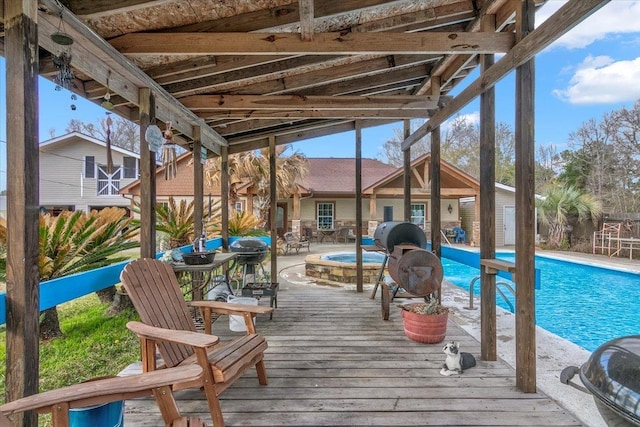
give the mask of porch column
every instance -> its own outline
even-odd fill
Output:
[[[485,259],[495,259],[495,87],[493,86],[481,94],[480,101],[480,193],[475,208],[480,220],[480,258]],[[487,274],[486,269],[481,268],[481,360],[497,361],[496,348],[496,274]],[[480,65],[482,74],[494,64],[494,54],[480,55]],[[495,15],[486,15],[481,22],[482,31],[495,31]]]
[[[440,136],[440,126],[436,126],[431,133],[431,233],[432,251],[439,257],[441,257],[441,236],[440,232],[441,228],[441,212],[440,188],[441,184],[440,173]]]
[[[403,161],[404,173],[403,177],[404,199],[404,221],[410,222],[411,218],[411,151],[411,147],[409,147],[405,150],[403,150]],[[410,119],[404,119],[404,139],[407,139],[411,135],[410,124]]]
[[[277,226],[276,222],[277,204],[276,165],[275,135],[269,135],[269,153],[270,199],[269,211],[271,239],[271,275],[272,281],[277,280]]]
[[[140,153],[140,256],[143,258],[154,258],[156,251],[156,215],[155,211],[156,195],[156,163],[155,152],[151,152],[150,148],[145,136],[148,128],[151,124],[155,123],[155,100],[154,96],[149,88],[140,88],[139,93]]]
[[[363,273],[361,243],[362,235],[362,231],[361,227],[362,223],[362,130],[360,121],[356,119],[355,126],[356,133],[355,150],[355,169],[356,173],[355,182],[355,189],[356,195],[355,199],[356,207],[356,263],[357,267],[356,276],[356,291],[360,293],[363,292]]]
[[[204,196],[203,173],[203,161],[201,149],[201,130],[199,126],[193,126],[193,150],[192,152],[194,168],[193,167],[194,179],[194,237],[199,238],[203,231],[203,217],[204,205],[203,200]]]
[[[516,224],[516,269],[515,274],[516,294],[516,386],[523,392],[532,393],[536,392],[536,350],[534,285],[535,281],[534,261],[535,251],[535,192],[534,177],[535,173],[534,138],[534,104],[535,70],[533,58],[516,68],[516,100],[515,123],[516,148],[515,152],[516,162],[516,213],[518,220]],[[534,0],[521,0],[521,9],[516,11],[516,43],[520,42],[524,37],[534,30],[534,22],[535,4]]]
[[[229,246],[229,231],[228,227],[229,211],[229,179],[228,156],[228,146],[223,145],[221,148],[221,177],[220,181],[221,203],[221,224],[222,246],[224,252],[228,252]]]
[[[7,163],[7,244],[6,311],[7,316],[6,329],[6,371],[5,384],[7,401],[12,401],[38,392],[39,374],[39,278],[38,263],[39,241],[39,159],[38,74],[39,70],[37,12],[38,1],[34,0],[4,1],[6,76],[7,106],[7,158],[12,160]],[[14,426],[28,426],[37,425],[37,415],[33,410],[16,416]]]

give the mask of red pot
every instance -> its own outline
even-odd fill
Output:
[[[423,343],[439,343],[445,340],[448,318],[448,311],[441,314],[434,314],[430,315],[414,313],[403,309],[400,309],[403,319],[405,334],[409,339]]]

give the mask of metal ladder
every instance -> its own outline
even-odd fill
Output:
[[[513,287],[507,282],[502,281],[500,282],[496,282],[496,291],[503,299],[509,307],[511,312],[514,313],[515,311],[515,307],[501,288],[502,287],[509,291],[515,300],[515,291]],[[468,309],[473,309],[473,299],[475,284],[480,279],[480,275],[471,280],[469,287],[469,304]]]

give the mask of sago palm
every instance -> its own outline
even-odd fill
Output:
[[[177,203],[173,197],[169,197],[168,204],[158,204],[156,207],[156,230],[168,234],[170,241],[169,243],[171,248],[183,246],[191,243],[195,240],[194,215],[195,208],[193,201],[188,202],[183,199]],[[212,202],[210,209],[208,205],[204,207],[202,216],[205,221],[205,230],[208,235],[218,233],[220,228],[220,202]]]

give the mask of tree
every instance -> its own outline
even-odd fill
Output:
[[[388,140],[384,144],[382,148],[382,153],[378,154],[377,159],[381,161],[397,167],[402,167],[404,162],[404,156],[401,145],[404,140],[404,130],[399,128],[394,128],[393,131],[394,135]],[[412,160],[416,159],[429,152],[430,152],[430,136],[427,135],[416,142],[410,149],[411,159]],[[424,121],[410,121],[410,128],[412,133],[416,131],[424,122]]]
[[[270,175],[268,149],[249,151],[229,156],[228,164],[229,174],[229,202],[233,206],[239,197],[238,193],[241,187],[248,186],[252,189],[256,197],[256,206],[263,225],[268,223],[268,215],[270,203],[269,191],[270,187]],[[298,183],[309,172],[305,155],[295,151],[291,155],[286,156],[289,146],[276,146],[276,183],[277,199],[284,199],[289,197],[295,192]],[[221,173],[221,160],[217,159],[208,159],[205,168],[205,176],[212,185],[220,185]]]
[[[126,149],[133,152],[139,152],[139,126],[135,123],[118,116],[113,116],[113,121],[110,136],[111,143],[116,146]],[[103,141],[107,139],[107,117],[99,120],[97,125],[92,123],[86,123],[76,119],[72,119],[68,124],[66,130],[68,133],[76,131]]]
[[[168,204],[156,204],[156,230],[160,232],[166,233],[169,238],[169,248],[175,248],[187,245],[193,243],[195,239],[194,216],[194,210],[195,206],[193,200],[189,202],[183,199],[177,204],[173,197],[169,197]],[[220,206],[218,201],[211,205],[211,209],[209,209],[209,205],[203,207],[203,212],[202,216],[204,224],[204,229],[207,234],[219,233],[220,227]],[[135,210],[139,213],[139,205],[136,201]],[[211,211],[211,216],[207,215]]]
[[[88,214],[82,211],[63,211],[60,215],[40,214],[39,221],[39,273],[41,282],[101,267],[125,260],[126,256],[120,255],[122,251],[140,246],[136,238],[139,228],[126,214],[125,209],[107,208],[99,211],[92,211]],[[57,308],[53,307],[42,312],[40,323],[40,336],[45,339],[62,336],[58,320]],[[0,238],[6,246],[6,222],[2,221],[0,225]]]
[[[543,222],[549,226],[549,236],[548,245],[552,248],[557,248],[566,244],[566,233],[571,230],[577,223],[581,223],[589,219],[596,223],[602,213],[602,204],[594,196],[572,186],[566,186],[556,182],[549,184],[542,195],[542,199],[537,202],[538,214]]]

